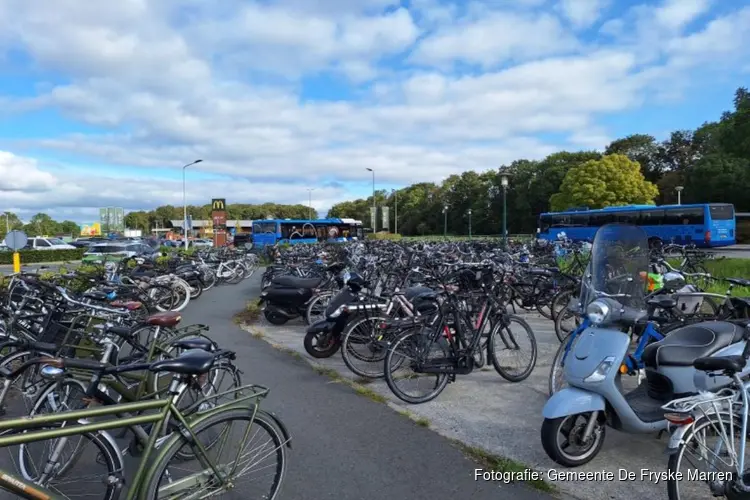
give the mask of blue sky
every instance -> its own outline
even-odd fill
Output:
[[[232,202],[307,203],[311,187],[314,208],[323,214],[333,203],[370,194],[373,185],[369,168],[375,169],[377,189],[390,189],[421,181],[436,181],[468,169],[483,171],[520,158],[540,158],[557,150],[601,149],[611,140],[634,133],[649,133],[662,140],[674,129],[693,128],[729,109],[734,88],[750,85],[750,1],[688,0],[629,1],[601,0],[487,0],[481,1],[397,0],[226,0],[220,3],[186,0],[98,2],[59,0],[53,10],[42,0],[5,0],[0,7],[0,206],[27,218],[39,211],[83,222],[95,218],[100,206],[122,206],[129,210],[182,203],[182,165],[201,157],[203,162],[187,170],[187,196],[190,203],[204,203],[216,196]]]

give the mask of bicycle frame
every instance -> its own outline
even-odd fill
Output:
[[[192,429],[202,421],[231,407],[243,407],[243,403],[264,397],[269,390],[261,386],[247,386],[213,396],[217,398],[230,393],[239,394],[243,389],[250,388],[257,390],[204,412],[186,417],[174,404],[185,383],[173,380],[170,398],[122,404],[0,421],[0,432],[10,430],[21,430],[67,423],[79,423],[55,429],[38,430],[0,437],[0,448],[4,447],[104,431],[124,427],[154,424],[137,470],[128,489],[126,500],[134,500],[143,496],[142,488],[150,482],[152,472],[146,469],[153,450],[161,448],[153,460],[160,461],[175,440],[188,436],[196,446],[199,457],[224,484],[223,475],[208,458],[206,450]],[[60,496],[47,489],[0,469],[0,488],[30,500],[63,500]],[[180,424],[182,432],[167,435],[166,443],[157,444],[157,440],[172,417]],[[155,413],[111,419],[90,423],[88,419],[149,411],[159,410]],[[258,411],[258,405],[253,403],[252,410],[254,419]],[[184,412],[193,410],[193,405]],[[204,475],[204,471],[196,474]]]

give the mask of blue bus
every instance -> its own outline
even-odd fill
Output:
[[[257,220],[253,221],[253,242],[255,246],[273,245],[277,243],[301,244],[308,243],[316,243],[320,241],[348,241],[354,238],[363,239],[363,227],[361,221],[345,218],[311,219],[279,219]]]
[[[661,206],[645,205],[622,206],[591,210],[585,209],[573,209],[561,212],[543,213],[539,216],[538,238],[548,240],[556,240],[559,233],[564,232],[566,237],[575,241],[592,241],[597,230],[600,226],[610,223],[626,223],[640,226],[647,232],[650,245],[674,243],[681,244],[694,244],[700,247],[718,247],[736,244],[735,234],[736,224],[733,204],[711,203],[706,204],[668,205]]]

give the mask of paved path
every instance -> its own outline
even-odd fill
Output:
[[[543,493],[518,485],[474,480],[474,470],[479,466],[467,458],[448,440],[400,415],[384,405],[358,395],[350,388],[318,374],[305,362],[275,349],[265,342],[254,338],[232,322],[232,317],[251,296],[258,296],[258,278],[254,277],[236,286],[226,286],[211,290],[189,306],[184,314],[184,324],[203,323],[211,326],[211,335],[221,345],[238,351],[237,365],[244,371],[243,381],[262,384],[272,388],[264,406],[278,413],[288,427],[293,439],[288,472],[280,500],[370,500],[403,499],[416,500],[493,499],[504,498],[518,500],[551,498]]]

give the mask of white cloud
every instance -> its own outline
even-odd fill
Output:
[[[477,19],[464,19],[450,26],[439,30],[433,35],[420,43],[413,55],[413,61],[424,64],[442,66],[456,62],[477,64],[485,68],[491,68],[508,61],[519,61],[568,52],[577,48],[579,44],[575,37],[565,30],[557,18],[550,14],[542,13],[520,13],[500,11],[481,16]]]
[[[577,28],[586,28],[598,21],[604,10],[609,4],[609,0],[560,0],[559,7],[565,17]]]
[[[540,158],[558,149],[602,147],[612,133],[600,124],[600,116],[633,110],[661,95],[667,87],[676,97],[697,70],[731,73],[748,61],[750,10],[736,11],[721,17],[707,15],[708,3],[689,0],[637,7],[620,19],[602,17],[603,2],[489,0],[464,6],[439,0],[418,0],[411,11],[390,0],[320,0],[281,0],[272,4],[234,0],[213,4],[191,0],[122,0],[113,4],[60,0],[52,10],[40,0],[6,0],[0,4],[0,55],[5,48],[27,52],[39,74],[59,73],[64,78],[39,82],[39,95],[29,98],[3,96],[0,80],[0,106],[17,113],[53,108],[71,120],[101,128],[101,134],[63,134],[2,141],[0,157],[1,204],[31,212],[56,206],[63,213],[88,217],[101,204],[139,208],[181,202],[181,182],[126,176],[129,167],[179,173],[179,167],[197,157],[205,160],[195,168],[221,176],[187,191],[191,202],[202,203],[218,192],[235,201],[307,202],[307,187],[318,187],[312,200],[318,209],[352,196],[351,186],[325,185],[328,181],[368,184],[367,167],[376,169],[378,183],[400,184],[439,179],[468,169],[487,170],[520,158]],[[37,162],[21,151],[42,150],[68,158],[65,169]],[[585,42],[575,32],[601,21],[612,37]],[[76,171],[76,157],[120,168],[122,173]],[[389,66],[382,61],[410,52],[422,67]],[[339,88],[363,82],[346,100],[337,100]],[[317,88],[302,88],[301,78],[324,76]],[[456,65],[472,65],[471,71],[446,71]],[[550,136],[567,138],[553,144],[543,138]]]

